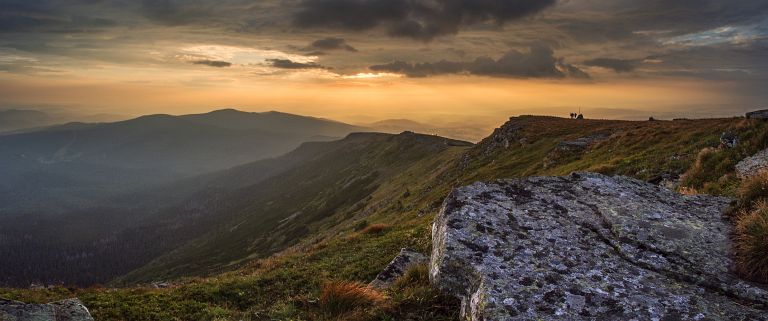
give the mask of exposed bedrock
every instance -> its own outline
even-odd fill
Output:
[[[79,299],[74,298],[46,304],[29,304],[17,301],[0,299],[0,321],[94,321],[88,310]]]
[[[469,320],[768,320],[768,291],[758,285],[747,283],[731,273],[730,242],[730,225],[720,216],[731,200],[725,198],[706,196],[684,196],[661,187],[626,177],[612,177],[590,173],[576,173],[567,177],[535,177],[475,184],[455,189],[446,200],[433,226],[433,251],[430,264],[430,278],[436,286],[462,299],[462,318]]]

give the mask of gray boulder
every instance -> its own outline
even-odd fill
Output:
[[[0,299],[0,321],[94,321],[88,310],[79,299],[74,298],[46,304],[29,304],[13,300]]]
[[[725,132],[721,135],[720,139],[721,145],[722,146],[726,148],[734,148],[738,145],[740,140],[738,136],[735,133],[731,132]]]
[[[535,177],[475,184],[455,189],[446,200],[433,226],[433,251],[430,264],[430,279],[434,285],[462,299],[462,319],[470,320],[768,320],[768,291],[739,279],[729,271],[732,263],[729,253],[729,224],[720,217],[730,199],[704,196],[684,196],[655,185],[624,177],[611,177],[590,173],[575,173],[568,177]]]
[[[381,290],[389,288],[395,281],[406,273],[413,266],[421,264],[425,264],[428,262],[428,258],[424,255],[407,248],[403,248],[397,256],[389,263],[385,269],[380,272],[374,280],[369,283],[369,286]]]
[[[736,172],[740,178],[748,178],[756,175],[768,169],[768,149],[761,151],[754,155],[746,158],[739,162],[736,166]]]

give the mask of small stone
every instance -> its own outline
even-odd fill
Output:
[[[397,256],[389,263],[385,269],[380,272],[374,280],[369,283],[369,286],[381,290],[389,288],[397,279],[401,277],[412,267],[420,264],[424,264],[428,262],[428,258],[422,254],[407,248],[403,248]]]
[[[739,137],[735,134],[731,132],[724,132],[721,136],[720,141],[722,146],[726,148],[734,148],[738,145],[739,141]]]

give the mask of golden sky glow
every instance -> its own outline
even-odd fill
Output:
[[[203,112],[218,108],[233,107],[249,111],[275,110],[334,119],[347,122],[360,123],[392,118],[408,118],[419,121],[444,122],[466,120],[492,126],[512,115],[533,114],[565,115],[579,107],[591,117],[624,118],[718,116],[735,115],[733,110],[719,111],[716,107],[722,104],[738,104],[728,92],[732,85],[726,82],[695,80],[617,80],[604,83],[571,81],[503,79],[468,76],[452,76],[429,79],[411,79],[393,75],[332,76],[320,77],[314,73],[269,79],[232,77],[227,75],[202,75],[197,71],[162,76],[163,70],[136,70],[129,72],[119,69],[111,73],[102,69],[103,79],[94,79],[84,76],[70,77],[10,76],[0,80],[0,95],[5,99],[23,105],[77,106],[92,113],[114,113],[126,115],[136,115],[161,112],[175,114]],[[129,73],[137,78],[119,79]],[[140,81],[145,78],[159,79],[163,81]]]
[[[628,119],[731,116],[765,105],[768,74],[768,22],[766,1],[748,0],[712,0],[709,6],[692,6],[679,2],[626,0],[544,0],[538,1],[492,0],[479,7],[441,6],[446,0],[436,0],[427,15],[409,6],[395,8],[392,14],[368,9],[378,0],[338,2],[365,16],[326,10],[319,4],[338,0],[259,1],[237,0],[224,1],[178,0],[125,2],[116,0],[43,2],[14,0],[0,4],[0,11],[7,19],[0,33],[0,108],[63,109],[84,114],[112,114],[128,116],[157,113],[183,114],[230,108],[252,111],[276,110],[358,123],[403,117],[417,121],[491,128],[513,115],[529,114],[565,115],[580,108],[590,117]],[[520,1],[520,6],[495,6]]]

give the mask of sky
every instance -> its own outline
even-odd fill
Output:
[[[580,109],[587,117],[631,119],[734,116],[749,110],[768,107],[768,2],[764,0],[218,0],[0,0],[0,108],[61,109],[90,114],[142,115],[160,113],[185,114],[230,107],[250,111],[276,110],[358,123],[401,117],[436,124],[472,124],[495,127],[508,117],[521,114],[567,115]]]

